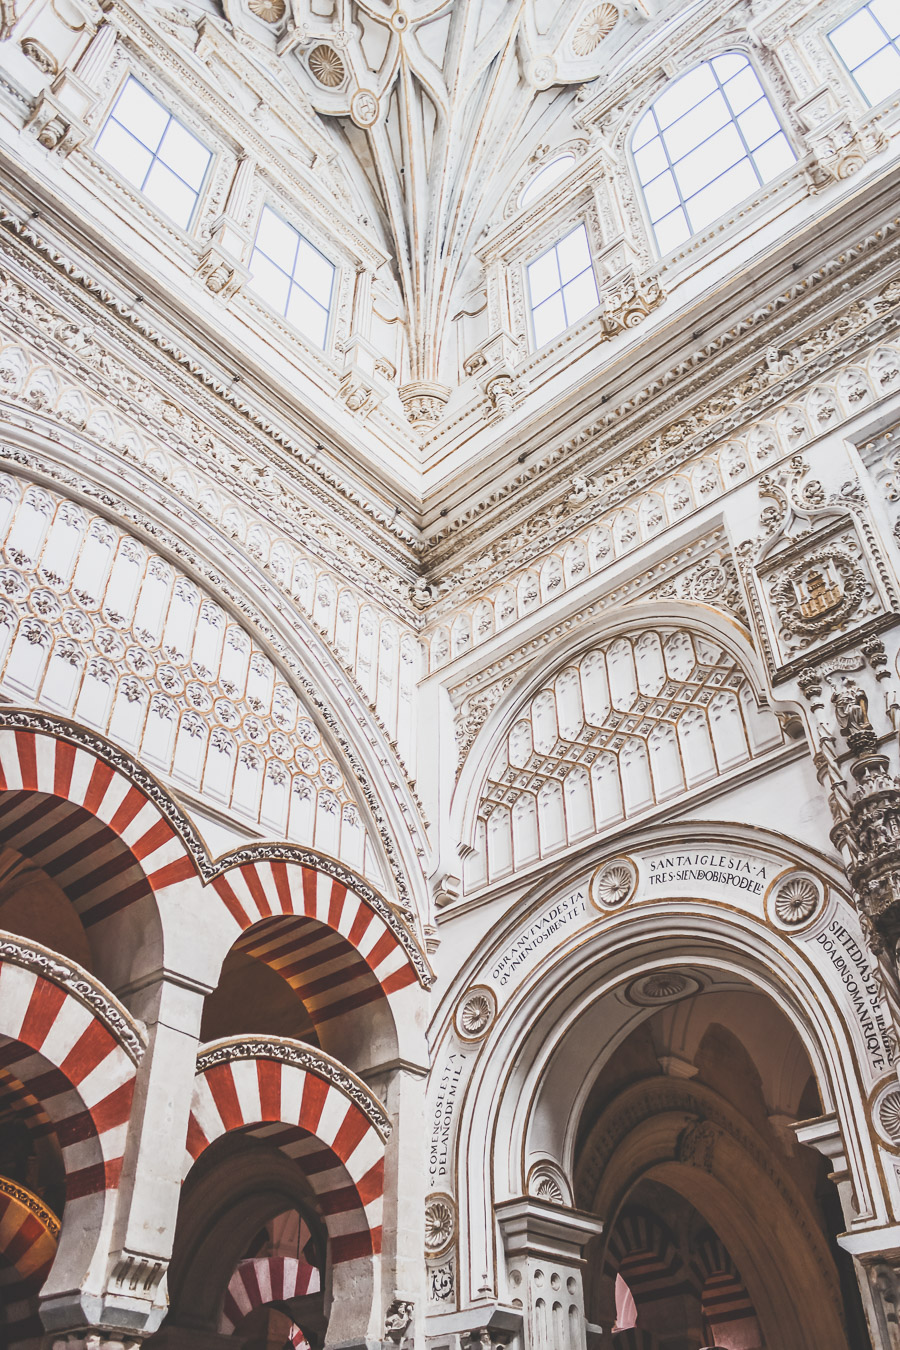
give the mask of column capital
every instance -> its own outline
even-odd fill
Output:
[[[583,1247],[590,1239],[601,1234],[604,1226],[602,1219],[590,1213],[528,1196],[524,1196],[497,1203],[494,1211],[499,1222],[507,1255],[530,1255],[566,1262],[580,1262]]]

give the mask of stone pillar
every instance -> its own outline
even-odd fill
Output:
[[[100,1288],[71,1289],[65,1271],[54,1267],[42,1293],[40,1307],[43,1322],[67,1350],[75,1350],[60,1332],[84,1334],[81,1328],[100,1329],[101,1340],[112,1337],[111,1350],[118,1335],[126,1346],[157,1330],[167,1310],[163,1281],[171,1254],[179,1202],[187,1131],[203,1002],[211,987],[168,972],[156,973],[125,993],[132,1012],[148,1026],[149,1045],[138,1072],[122,1168],[105,1281]]]
[[[497,1204],[495,1211],[500,1227],[507,1259],[509,1289],[514,1306],[522,1306],[524,1317],[524,1350],[587,1350],[582,1270],[584,1245],[593,1237],[599,1236],[603,1228],[602,1220],[591,1214],[531,1197],[522,1197]]]

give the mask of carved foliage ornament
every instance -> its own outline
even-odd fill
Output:
[[[456,1221],[455,1206],[451,1197],[441,1193],[434,1193],[427,1198],[425,1206],[425,1248],[427,1257],[438,1256],[445,1252],[454,1240],[456,1232]]]
[[[792,872],[777,883],[772,894],[770,905],[770,912],[777,925],[788,929],[794,929],[805,925],[820,911],[823,899],[822,888],[811,875],[801,872]]]
[[[456,1017],[456,1024],[459,1035],[467,1040],[478,1040],[487,1033],[494,1021],[497,1011],[496,996],[491,988],[484,986],[477,986],[464,995],[457,1008]]]
[[[637,887],[637,870],[633,862],[624,856],[603,863],[594,873],[590,885],[590,893],[593,903],[600,909],[616,909],[626,904],[633,896]]]

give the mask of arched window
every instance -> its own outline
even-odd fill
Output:
[[[583,221],[527,266],[528,285],[534,342],[536,349],[556,337],[599,305],[599,297],[586,228]]]
[[[668,252],[747,197],[794,162],[796,158],[756,74],[746,55],[727,52],[700,65],[665,88],[636,125],[631,148],[637,173],[660,253]]]
[[[900,88],[900,7],[895,0],[870,0],[829,33],[830,41],[868,104],[874,105]]]
[[[518,205],[523,208],[529,205],[547,192],[551,187],[565,176],[575,163],[575,155],[567,153],[556,157],[537,171],[530,179],[521,193]]]

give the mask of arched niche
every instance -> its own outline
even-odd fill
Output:
[[[814,862],[757,831],[751,846],[774,861],[758,897],[729,886],[720,898],[660,895],[640,887],[616,910],[591,902],[589,878],[571,866],[515,907],[487,950],[465,964],[444,1003],[433,1033],[436,1079],[459,1069],[445,1172],[431,1183],[434,1191],[453,1189],[455,1177],[466,1178],[458,1190],[460,1249],[469,1253],[458,1274],[461,1298],[475,1297],[484,1269],[493,1270],[502,1292],[505,1262],[496,1224],[502,1211],[530,1195],[540,1198],[545,1175],[558,1179],[546,1191],[573,1195],[580,1122],[594,1081],[630,1031],[651,1017],[650,1004],[626,994],[648,980],[666,979],[678,991],[736,991],[769,1001],[790,1029],[781,1071],[782,1116],[800,1111],[801,1097],[789,1087],[810,1066],[820,1101],[806,1108],[819,1117],[812,1133],[837,1172],[845,1224],[870,1228],[891,1223],[892,1209],[880,1183],[881,1154],[868,1126],[868,1098],[892,1079],[889,1051],[881,1036],[870,1057],[860,1015],[827,949],[840,931],[860,962],[860,982],[873,990],[871,1014],[877,1032],[878,996],[856,915],[839,890],[839,878],[818,859],[819,876],[828,875],[830,888],[800,932],[790,933],[771,907],[783,879]],[[686,824],[667,834],[665,848],[678,847],[674,839],[692,837],[707,846],[749,846],[750,838],[734,827]],[[678,1060],[694,1053],[689,1034],[668,1057],[672,1082],[677,1082]],[[635,851],[644,859],[659,835],[649,830],[635,835]],[[774,1120],[765,1130],[790,1138],[790,1120]],[[437,1086],[428,1101],[432,1110],[439,1094]]]
[[[757,658],[738,627],[700,607],[666,602],[658,606],[639,604],[605,617],[590,637],[560,644],[508,690],[487,720],[463,766],[453,798],[452,821],[467,849],[466,890],[473,891],[532,866],[625,821],[639,820],[716,781],[737,774],[784,744],[780,724],[766,705]]]

